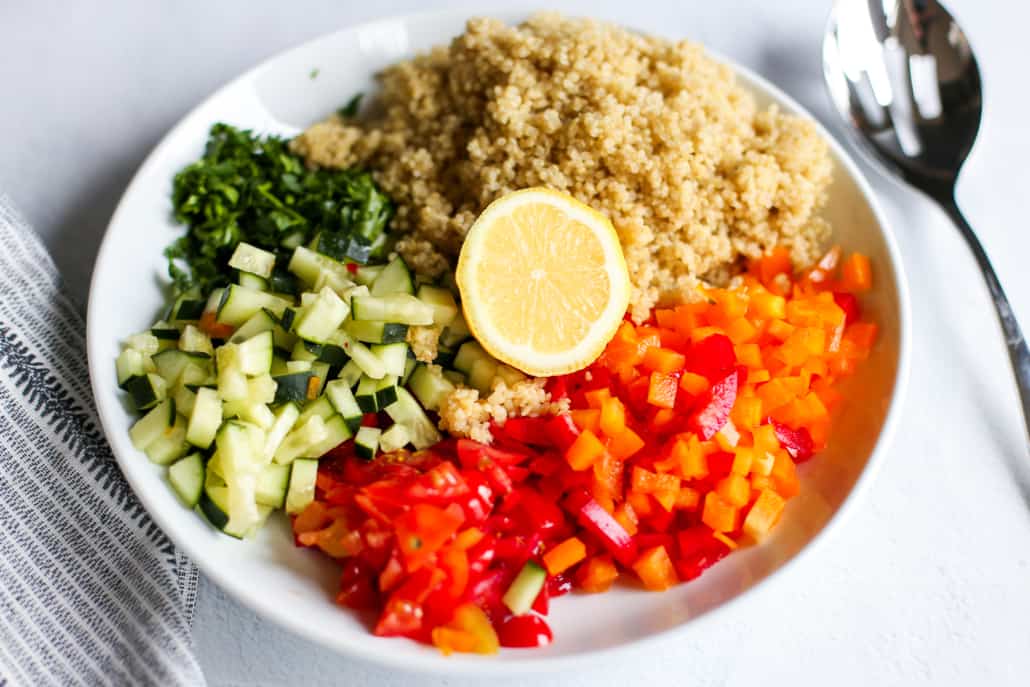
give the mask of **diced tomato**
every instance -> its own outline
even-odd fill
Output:
[[[551,629],[543,619],[535,615],[529,614],[528,615],[508,617],[498,628],[498,635],[501,646],[510,647],[526,647],[531,648],[549,645],[553,638]]]

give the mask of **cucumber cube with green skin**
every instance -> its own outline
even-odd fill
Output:
[[[405,447],[410,441],[410,434],[406,427],[400,424],[395,423],[388,429],[382,433],[379,439],[379,446],[383,452],[388,452],[396,451]]]
[[[222,402],[213,388],[201,387],[197,391],[189,421],[185,438],[191,444],[205,450],[210,447],[214,440],[222,421]]]
[[[426,284],[419,286],[417,294],[419,300],[432,307],[434,313],[433,324],[442,327],[447,327],[453,322],[458,313],[459,309],[453,295],[449,290]]]
[[[291,466],[290,481],[285,503],[285,511],[291,515],[301,513],[315,498],[315,487],[318,469],[318,461],[309,459],[296,459]]]
[[[271,461],[285,438],[297,422],[300,414],[299,409],[292,401],[284,404],[275,412],[275,419],[271,427],[267,429],[265,443],[263,449],[263,458],[266,463]]]
[[[244,242],[239,242],[229,262],[229,266],[241,271],[254,274],[265,279],[270,277],[275,265],[275,254]]]
[[[200,499],[203,488],[205,470],[203,458],[200,453],[192,453],[169,466],[167,476],[173,489],[184,505],[191,508],[197,505]]]
[[[302,339],[319,343],[326,343],[347,317],[349,310],[347,304],[331,288],[323,288],[318,294],[317,299],[305,309],[294,329]]]
[[[129,432],[130,439],[134,447],[138,450],[145,450],[169,431],[174,425],[177,413],[175,403],[170,399],[166,399],[152,409],[132,426]]]
[[[378,428],[364,426],[360,428],[355,436],[355,451],[358,456],[367,460],[373,460],[378,450],[380,437],[383,431]]]

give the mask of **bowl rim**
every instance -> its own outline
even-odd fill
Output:
[[[809,110],[764,77],[704,45],[706,55],[730,68],[745,88],[762,94],[780,106],[811,121],[844,171],[851,178],[877,223],[885,248],[898,302],[898,362],[882,427],[867,462],[835,512],[809,542],[757,583],[699,616],[678,624],[616,645],[555,656],[535,656],[501,661],[474,655],[447,658],[437,654],[392,654],[386,641],[381,651],[369,653],[346,642],[333,641],[277,604],[263,600],[259,594],[249,594],[224,571],[205,562],[189,540],[179,541],[172,537],[171,519],[158,509],[150,510],[139,496],[147,491],[110,441],[112,451],[127,481],[149,514],[170,540],[228,595],[252,611],[297,635],[349,658],[412,673],[485,676],[499,674],[528,674],[572,669],[599,660],[610,660],[695,630],[745,599],[769,589],[785,570],[795,568],[825,542],[831,530],[838,529],[877,476],[895,432],[907,392],[911,360],[911,317],[908,279],[893,230],[863,172],[844,147]],[[122,220],[127,198],[134,194],[138,184],[196,112],[224,94],[259,76],[271,64],[320,43],[380,25],[408,24],[431,21],[457,21],[477,16],[477,10],[459,9],[414,11],[349,24],[271,55],[220,86],[181,117],[150,151],[125,189],[106,228],[94,264],[87,306],[87,352],[91,386],[102,428],[115,427],[114,414],[124,415],[124,409],[118,401],[101,394],[97,375],[109,373],[109,363],[98,350],[104,332],[98,331],[94,297],[99,265],[113,248],[109,229]],[[481,13],[509,23],[522,21],[533,13],[527,10],[483,7]],[[633,32],[635,28],[618,23]]]

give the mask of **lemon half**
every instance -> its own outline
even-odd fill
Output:
[[[612,338],[628,308],[631,286],[619,239],[609,219],[566,194],[543,188],[533,188],[511,193],[491,203],[472,225],[462,246],[456,273],[464,314],[471,331],[483,347],[496,358],[533,376],[550,376],[575,371],[592,363]]]

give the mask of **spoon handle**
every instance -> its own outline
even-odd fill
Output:
[[[942,207],[952,219],[967,242],[980,267],[995,305],[1004,334],[1021,401],[1026,431],[1030,435],[1030,352],[1025,338],[991,264],[973,230],[964,217],[953,199],[942,201]]]

